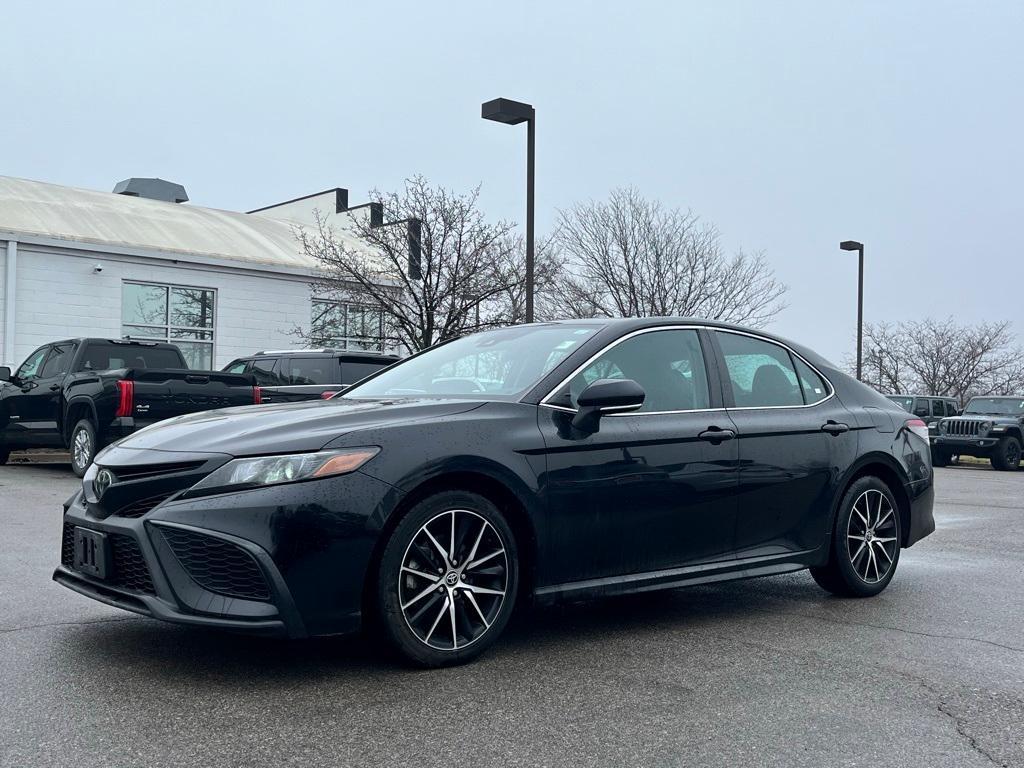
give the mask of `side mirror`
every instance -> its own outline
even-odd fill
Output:
[[[0,366],[0,382],[7,382],[11,380],[11,375],[12,373],[10,368],[6,366]]]
[[[599,379],[587,386],[577,399],[578,411],[572,422],[573,426],[579,429],[592,432],[597,431],[598,420],[604,415],[633,411],[642,407],[645,399],[645,392],[638,383],[630,379]]]

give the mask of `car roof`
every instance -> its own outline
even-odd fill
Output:
[[[168,341],[144,339],[114,338],[90,337],[78,337],[51,341],[39,346],[45,346],[68,343],[80,343],[99,342],[116,344],[121,345],[135,345],[151,347],[171,347],[178,348]]]
[[[320,349],[276,350],[269,350],[258,352],[252,355],[243,356],[236,359],[243,360],[255,359],[261,357],[282,357],[293,356],[314,357],[318,356],[348,358],[355,360],[361,359],[374,360],[399,360],[399,356],[393,354],[363,351],[351,351],[322,348]]]

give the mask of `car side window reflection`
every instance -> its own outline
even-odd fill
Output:
[[[738,334],[718,331],[716,335],[724,355],[736,407],[764,407],[799,406],[805,403],[793,362],[787,350],[776,344],[759,339]]]
[[[37,378],[44,360],[50,347],[42,347],[31,354],[22,364],[17,371],[16,376],[19,380],[27,380]]]
[[[639,412],[656,412],[707,409],[710,404],[708,380],[697,332],[689,329],[651,331],[629,338],[606,351],[574,377],[560,395],[560,402],[566,402],[576,409],[578,395],[592,382],[599,379],[633,379],[645,390],[645,401]]]

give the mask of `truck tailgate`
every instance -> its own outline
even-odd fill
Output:
[[[210,371],[197,371],[178,369],[128,369],[123,379],[133,382],[133,416],[144,421],[156,421],[193,412],[244,405],[251,405],[254,401],[254,380],[249,375]]]

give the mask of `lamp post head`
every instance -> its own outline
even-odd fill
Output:
[[[481,104],[481,118],[511,125],[515,125],[529,120],[534,117],[534,109],[532,105],[508,99],[499,98]]]
[[[840,249],[847,251],[863,251],[864,245],[857,241],[848,240],[840,242]]]

